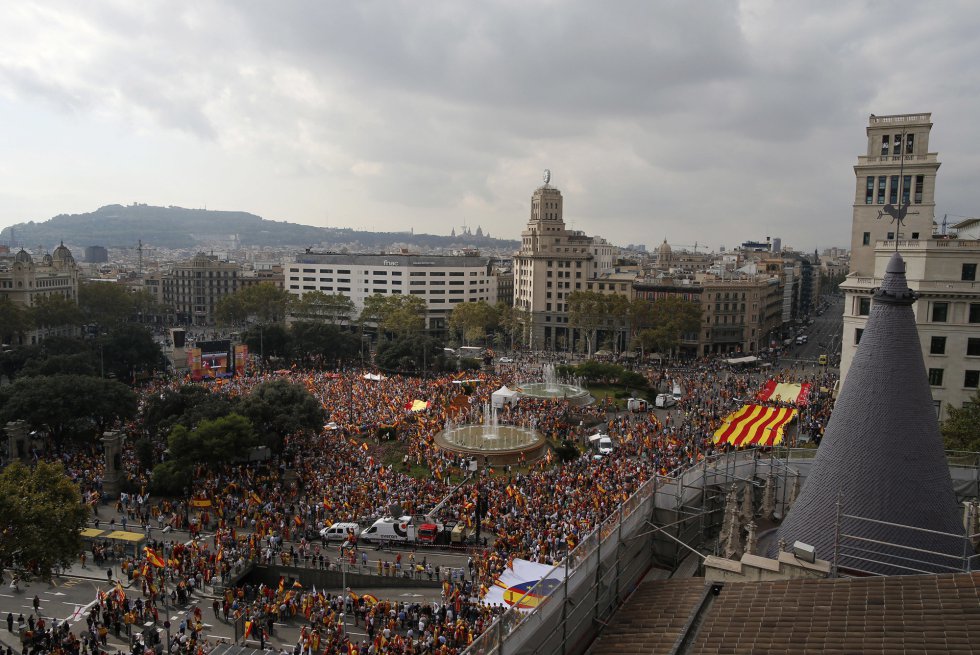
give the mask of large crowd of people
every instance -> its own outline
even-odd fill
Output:
[[[499,422],[533,426],[556,444],[568,440],[584,445],[589,428],[610,434],[617,446],[610,456],[595,459],[587,452],[564,463],[550,453],[538,461],[481,470],[469,478],[468,457],[439,448],[433,438],[448,422],[479,422],[494,389],[540,376],[540,361],[529,358],[494,370],[435,378],[365,375],[366,371],[279,370],[205,383],[214,395],[245,396],[267,381],[286,380],[306,387],[325,410],[322,430],[286,435],[281,452],[262,464],[200,465],[185,496],[174,499],[149,496],[150,471],[141,466],[130,439],[122,455],[131,492],[108,500],[102,492],[103,458],[96,448],[50,449],[40,455],[61,460],[92,510],[91,526],[143,531],[148,550],[138,553],[95,540],[86,554],[98,566],[116,566],[128,592],[118,585],[94,606],[81,633],[65,623],[33,627],[24,652],[95,653],[108,634],[118,635],[148,616],[157,621],[162,606],[203,592],[213,596],[215,619],[239,622],[250,639],[265,647],[278,622],[289,621],[300,630],[294,652],[355,654],[426,653],[449,655],[461,651],[506,608],[483,604],[480,597],[515,557],[554,565],[647,480],[677,471],[719,451],[711,436],[726,414],[756,391],[765,377],[811,383],[814,389],[833,387],[831,376],[818,369],[733,372],[718,359],[691,362],[682,368],[654,367],[640,369],[652,388],[684,388],[684,399],[662,414],[617,412],[608,399],[579,409],[560,401],[522,401],[500,410]],[[480,529],[487,538],[473,549],[465,571],[440,570],[434,577],[443,583],[439,603],[421,603],[326,593],[304,586],[224,585],[245,563],[298,564],[320,568],[344,565],[381,574],[399,572],[433,576],[432,565],[408,558],[382,562],[354,545],[345,551],[319,543],[319,529],[336,522],[364,522],[389,513],[394,504],[407,515],[429,513],[438,505],[437,518],[474,524],[479,499],[487,499]],[[198,618],[181,622],[171,635],[171,653],[203,655],[212,647]],[[816,393],[801,416],[797,433],[819,439],[831,409],[829,397]],[[186,378],[154,381],[141,390],[143,401],[190,383]],[[182,544],[171,537],[173,530],[188,530],[195,539]],[[347,626],[360,626],[368,639],[352,637]],[[409,409],[415,399],[429,403],[421,412]],[[142,434],[139,420],[125,427],[132,434]]]

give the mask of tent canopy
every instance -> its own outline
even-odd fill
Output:
[[[510,389],[505,385],[493,393],[491,399],[493,406],[499,408],[506,404],[514,405],[519,400],[520,394],[516,391]]]
[[[755,356],[744,356],[746,357],[734,358],[726,359],[725,362],[730,365],[735,366],[742,366],[754,364],[759,362],[759,358]]]
[[[727,416],[720,427],[714,432],[714,444],[725,443],[737,446],[777,446],[782,440],[785,426],[796,416],[798,410],[791,408],[772,408],[759,405],[749,404]]]

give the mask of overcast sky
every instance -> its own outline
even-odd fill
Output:
[[[731,245],[771,235],[799,248],[848,246],[856,157],[864,153],[868,114],[933,112],[931,146],[942,162],[937,185],[937,216],[980,216],[980,5],[974,2],[724,1],[629,2],[502,0],[487,2],[260,1],[228,0],[182,2],[65,0],[0,4],[0,226],[131,202],[256,212],[265,218],[317,225],[446,234],[465,225],[518,239],[544,168],[564,195],[565,219],[573,227],[618,243]]]

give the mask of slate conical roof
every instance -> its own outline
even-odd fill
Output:
[[[933,404],[912,308],[915,299],[906,282],[904,261],[896,252],[889,261],[883,283],[877,292],[857,351],[820,445],[815,462],[799,496],[779,529],[777,538],[789,544],[799,541],[813,545],[819,559],[833,560],[838,496],[843,514],[960,535],[963,531]],[[876,523],[843,519],[840,532],[851,537],[841,538],[839,567],[884,574],[902,574],[940,571],[941,565],[956,567],[962,563],[891,546],[859,541],[855,537],[962,556],[963,540]],[[856,553],[856,546],[874,553]],[[859,556],[875,562],[857,560]]]

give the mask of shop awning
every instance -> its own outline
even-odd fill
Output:
[[[784,383],[773,380],[769,380],[762,389],[756,396],[757,400],[765,402],[769,401],[790,403],[802,407],[807,405],[812,385],[808,383]]]
[[[751,446],[776,446],[782,441],[784,428],[797,415],[797,410],[790,408],[774,408],[751,404],[744,406],[724,419],[722,426],[714,434],[714,444],[726,443],[740,447]]]
[[[96,538],[104,534],[103,530],[92,528],[86,528],[80,531],[80,536],[84,538]]]

